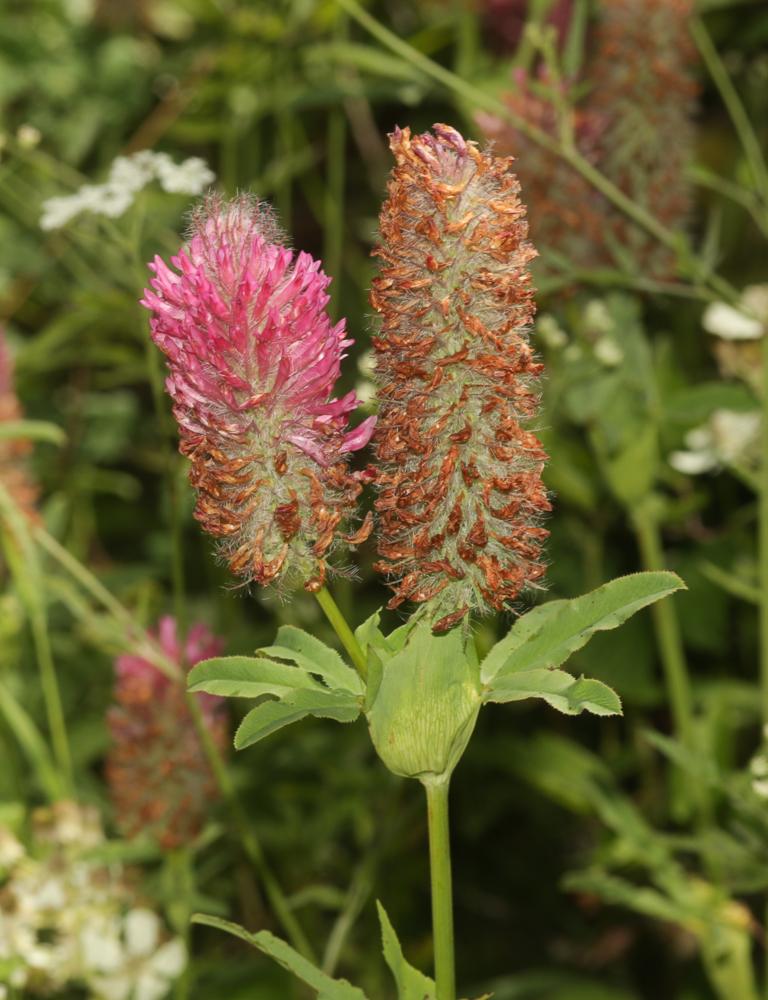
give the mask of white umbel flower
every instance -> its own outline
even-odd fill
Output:
[[[768,284],[748,286],[743,290],[738,308],[722,302],[716,302],[709,305],[705,311],[702,321],[703,326],[708,332],[725,340],[755,340],[761,338],[768,328]]]
[[[167,154],[144,150],[127,156],[119,156],[113,161],[106,182],[98,185],[86,184],[71,195],[53,197],[43,202],[40,227],[47,231],[61,228],[84,211],[114,219],[122,216],[132,204],[137,194],[152,181],[157,180],[166,192],[199,196],[215,179],[215,175],[200,157],[190,157],[178,164]]]
[[[670,465],[678,471],[688,475],[696,475],[715,470],[723,466],[750,463],[754,456],[759,439],[761,427],[761,416],[757,411],[743,412],[719,409],[712,414],[707,423],[690,431],[684,440],[688,450],[674,451],[669,458]]]
[[[121,935],[112,933],[106,951],[99,950],[99,938],[91,938],[89,952],[95,973],[87,981],[99,1000],[162,1000],[186,966],[187,958],[185,946],[180,937],[161,944],[162,923],[156,913],[146,908],[137,908],[128,912],[123,921]]]

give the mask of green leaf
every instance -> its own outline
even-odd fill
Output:
[[[396,982],[398,1000],[434,1000],[436,987],[434,981],[410,965],[406,960],[394,929],[382,904],[377,899],[377,908],[382,934],[383,954]]]
[[[577,650],[583,647],[596,632],[616,628],[640,609],[686,586],[675,573],[660,571],[634,574],[618,578],[581,597],[568,600],[557,600],[541,605],[519,618],[508,634],[493,647],[481,665],[481,679],[486,685],[497,677],[519,672],[560,666]]]
[[[658,444],[658,428],[649,420],[645,425],[617,455],[608,456],[603,454],[599,455],[608,485],[618,500],[625,505],[631,506],[648,495],[656,478],[660,460]]]
[[[188,682],[189,690],[230,697],[254,698],[269,694],[280,697],[295,689],[302,688],[324,691],[305,669],[261,657],[232,656],[208,659],[197,664],[189,673]]]
[[[614,715],[622,712],[620,699],[612,689],[600,681],[583,677],[575,679],[565,671],[544,668],[497,676],[485,697],[485,701],[504,703],[532,698],[540,698],[559,711],[571,715],[579,714],[585,710],[597,715]]]
[[[63,444],[66,440],[66,433],[57,425],[49,422],[36,420],[14,420],[0,423],[0,440],[17,439],[22,439],[34,441],[42,441],[59,445]]]
[[[271,958],[317,992],[318,1000],[367,1000],[365,993],[345,980],[334,979],[324,973],[284,941],[267,931],[251,933],[238,924],[214,916],[203,914],[194,914],[191,919],[193,923],[213,927],[242,940]]]
[[[309,716],[329,718],[339,722],[346,723],[354,721],[360,713],[360,702],[350,692],[296,689],[290,692],[278,701],[267,701],[257,706],[246,715],[236,733],[234,743],[236,749],[242,749],[259,741],[274,732],[292,723]]]
[[[290,660],[308,672],[320,675],[326,682],[330,688],[346,690],[358,695],[363,694],[363,684],[357,672],[346,664],[340,654],[313,636],[294,626],[286,625],[279,629],[276,638],[275,645],[263,648],[259,652],[267,656]]]

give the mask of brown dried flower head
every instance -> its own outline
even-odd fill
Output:
[[[437,124],[432,132],[412,137],[409,129],[396,129],[389,139],[396,161],[380,219],[381,240],[375,252],[382,262],[371,293],[371,302],[382,322],[374,342],[381,408],[374,442],[378,461],[379,569],[391,578],[395,592],[390,608],[409,600],[429,603],[437,631],[447,630],[470,610],[498,610],[543,576],[541,517],[550,507],[541,477],[546,455],[528,423],[538,410],[540,365],[535,359],[527,336],[534,310],[529,264],[536,252],[527,239],[527,225],[511,160],[483,152],[449,126]]]
[[[590,73],[593,89],[589,106],[605,121],[599,157],[601,169],[611,181],[635,201],[647,207],[654,217],[669,229],[682,229],[687,223],[690,209],[691,189],[685,172],[693,156],[695,133],[693,121],[698,87],[692,73],[697,56],[688,25],[694,12],[694,0],[612,0],[601,5],[596,48]],[[614,246],[619,246],[640,263],[646,276],[664,278],[675,272],[675,255],[618,211],[611,211],[605,239]]]

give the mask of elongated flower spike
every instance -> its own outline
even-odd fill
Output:
[[[694,0],[614,0],[600,5],[596,45],[591,67],[593,89],[589,105],[606,122],[601,136],[600,167],[609,179],[636,202],[647,207],[656,219],[670,229],[683,231],[688,222],[691,202],[691,185],[686,171],[693,159],[695,139],[694,116],[698,87],[694,75],[697,53],[689,28],[695,9]],[[633,255],[647,277],[666,278],[675,273],[675,255],[621,213],[613,211],[607,221],[611,224],[604,235]]]
[[[233,573],[247,582],[301,584],[314,591],[324,584],[328,556],[339,544],[356,545],[371,531],[371,517],[353,534],[342,534],[343,522],[353,516],[362,478],[349,472],[348,454],[368,444],[376,419],[370,417],[350,432],[346,423],[358,404],[354,391],[335,399],[332,393],[349,340],[342,321],[333,326],[326,311],[328,279],[310,255],[286,250],[272,211],[246,195],[227,202],[214,194],[193,217],[190,241],[171,261],[174,271],[158,256],[150,266],[155,276],[141,303],[152,311],[152,338],[167,357],[170,373],[165,386],[172,398],[181,436],[180,450],[191,460],[190,480],[197,492],[196,516],[206,530],[220,540],[220,550]]]
[[[382,322],[374,341],[381,405],[374,443],[378,461],[379,569],[390,577],[395,591],[390,608],[409,600],[428,603],[438,632],[449,629],[471,610],[500,609],[543,576],[541,515],[551,508],[540,477],[546,456],[535,434],[526,427],[538,409],[537,383],[543,367],[535,360],[527,335],[535,307],[528,265],[536,252],[527,239],[527,225],[511,158],[496,158],[445,125],[434,125],[434,132],[412,137],[409,129],[396,129],[389,139],[396,163],[380,218],[381,240],[375,252],[382,262],[371,293],[371,302]]]
[[[190,842],[203,827],[212,801],[218,797],[217,787],[193,723],[187,703],[184,681],[175,682],[138,654],[125,654],[117,658],[114,703],[107,715],[112,744],[107,761],[107,778],[118,824],[127,837],[147,833],[167,849]],[[200,661],[218,655],[224,644],[199,623],[191,627],[183,648],[179,639],[175,620],[167,616],[159,621],[156,636],[166,655],[186,671]],[[225,700],[208,694],[197,695],[203,720],[218,749],[223,751],[229,740]]]

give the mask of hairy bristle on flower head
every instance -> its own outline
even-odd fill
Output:
[[[184,676],[174,681],[140,655],[125,654],[117,658],[114,704],[107,714],[112,743],[107,760],[107,778],[118,824],[127,837],[146,832],[167,849],[189,843],[203,827],[211,802],[217,798],[217,787],[198,737],[187,702]],[[179,639],[175,620],[167,616],[160,620],[155,636],[167,657],[182,668],[184,674],[197,663],[221,652],[224,644],[200,624],[191,627],[183,647]],[[195,695],[199,702],[204,722],[215,744],[223,751],[228,741],[228,727],[224,699],[209,695]]]
[[[166,383],[180,430],[182,452],[192,460],[190,479],[197,492],[196,516],[205,529],[220,540],[220,550],[235,575],[260,584],[303,582],[308,589],[318,589],[325,577],[328,556],[339,543],[356,544],[371,530],[369,518],[357,532],[342,534],[344,522],[354,516],[361,481],[348,469],[348,454],[367,445],[376,419],[368,418],[352,431],[346,425],[358,402],[353,391],[337,399],[332,395],[349,340],[343,320],[333,326],[327,312],[329,279],[310,255],[285,249],[272,210],[245,195],[228,202],[212,195],[194,215],[188,245],[170,260],[174,270],[158,257],[150,266],[155,275],[141,303],[152,311],[152,338],[167,357],[170,373]]]
[[[0,483],[23,513],[31,520],[37,520],[39,516],[36,508],[39,492],[28,471],[26,461],[32,450],[32,443],[27,439],[16,437],[4,438],[0,435]],[[4,331],[0,326],[0,425],[21,420],[24,414],[14,387],[14,369],[13,362]]]
[[[371,302],[382,321],[374,342],[381,406],[374,442],[378,460],[379,569],[391,578],[395,592],[390,608],[408,600],[429,603],[437,632],[449,628],[470,610],[500,609],[543,575],[541,546],[547,532],[538,523],[550,506],[540,477],[546,456],[535,434],[526,427],[539,408],[537,385],[541,370],[529,343],[528,330],[535,309],[528,265],[536,253],[530,243],[512,161],[483,152],[448,125],[434,125],[434,132],[412,137],[409,128],[393,132],[389,141],[396,160],[380,219],[380,241],[375,253],[382,261],[371,292]]]

